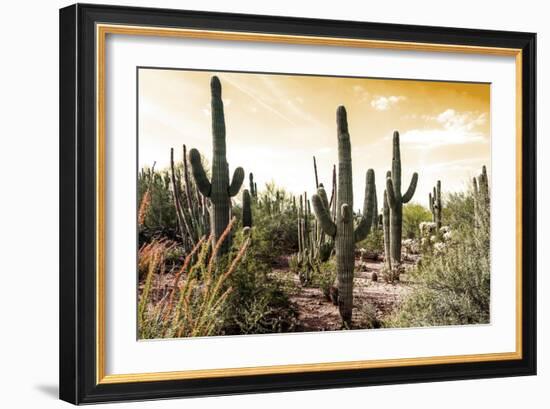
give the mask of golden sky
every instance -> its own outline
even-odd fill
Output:
[[[418,186],[412,201],[427,205],[429,193],[437,180],[442,179],[442,192],[464,190],[472,177],[478,174],[485,163],[490,173],[490,84],[483,84],[381,79],[189,71],[181,70],[139,69],[139,167],[150,166],[156,160],[158,169],[168,166],[172,146],[180,156],[182,143],[197,149],[210,160],[212,148],[210,109],[210,77],[215,74],[220,78],[225,109],[227,136],[227,157],[231,173],[239,165],[247,172],[253,171],[260,191],[265,183],[271,181],[296,194],[315,191],[312,155],[316,155],[320,182],[330,187],[332,167],[337,161],[336,108],[342,104],[347,108],[352,150],[355,210],[362,206],[366,170],[375,169],[378,194],[380,199],[384,188],[386,171],[391,168],[392,148],[391,135],[397,129],[401,136],[403,191],[407,188],[413,172],[419,172]]]

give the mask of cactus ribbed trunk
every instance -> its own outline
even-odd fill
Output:
[[[384,190],[383,207],[383,233],[384,241],[385,261],[386,267],[390,272],[392,268],[391,258],[390,243],[390,210],[387,198],[386,190]],[[387,172],[387,177],[391,177],[391,172]]]
[[[355,244],[353,232],[353,194],[352,175],[351,146],[345,110],[339,109],[337,118],[338,124],[338,166],[337,187],[338,193],[336,227],[338,234],[338,238],[335,243],[339,290],[339,307],[340,313],[344,322],[351,323],[353,303],[353,286],[354,264],[355,256],[354,254]]]
[[[315,181],[316,189],[320,188],[319,187],[318,174],[317,169],[317,165],[315,156],[313,156],[313,163],[314,169]]]
[[[393,148],[391,176],[387,177],[386,182],[386,197],[390,211],[389,220],[390,218],[390,257],[393,267],[396,268],[400,265],[401,261],[402,218],[403,208],[403,204],[407,203],[411,200],[416,188],[418,178],[418,174],[415,172],[412,177],[409,187],[404,195],[401,194],[401,162],[399,134],[396,130],[393,135]]]
[[[438,180],[436,185],[433,189],[433,195],[430,193],[429,195],[430,209],[432,213],[432,220],[436,225],[438,233],[441,228],[442,224],[442,212],[441,189],[441,182],[442,181]]]
[[[243,227],[252,227],[252,218],[251,201],[251,197],[249,191],[245,188],[242,195],[242,221]]]
[[[211,102],[213,149],[211,177],[211,181],[209,181],[201,162],[200,153],[195,149],[190,150],[190,160],[193,174],[198,188],[202,195],[209,198],[212,206],[211,215],[211,232],[213,236],[212,243],[214,247],[229,223],[231,208],[231,197],[236,195],[240,189],[244,178],[244,170],[240,167],[236,168],[230,184],[228,165],[226,158],[226,135],[221,83],[215,75],[211,80]],[[223,255],[228,251],[232,243],[229,236],[220,247],[218,254]]]
[[[252,171],[250,174],[249,172],[249,192],[252,197],[252,198],[256,198],[257,194],[256,190],[255,189],[256,183],[255,185],[254,178]]]
[[[473,177],[474,203],[474,219],[476,228],[489,226],[490,222],[490,194],[486,167],[485,164],[482,168],[482,173],[477,178]]]
[[[362,218],[354,231],[353,216],[353,196],[351,146],[348,129],[346,109],[341,105],[337,111],[338,157],[338,175],[337,190],[336,223],[332,220],[324,187],[320,186],[317,194],[312,197],[313,206],[320,226],[326,234],[333,237],[335,242],[338,292],[338,304],[341,317],[345,326],[351,327],[353,304],[353,286],[355,255],[355,243],[367,237],[372,223],[373,209],[374,172],[371,168],[367,173],[366,182],[365,197]]]

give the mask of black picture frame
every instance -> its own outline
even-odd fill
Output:
[[[300,390],[527,375],[536,375],[536,71],[536,34],[529,33],[342,21],[142,8],[78,4],[60,9],[60,317],[60,399],[76,404],[116,401]],[[522,350],[521,359],[505,361],[478,362],[262,375],[107,384],[98,384],[96,380],[96,204],[96,76],[94,63],[96,56],[95,23],[105,23],[294,35],[493,47],[516,48],[522,50],[522,186]]]

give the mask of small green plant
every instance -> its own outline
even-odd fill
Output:
[[[334,258],[322,263],[318,265],[318,267],[313,275],[312,280],[312,286],[321,289],[325,298],[330,301],[330,292],[334,285],[336,277],[336,262]]]

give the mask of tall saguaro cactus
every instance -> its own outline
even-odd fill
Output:
[[[231,182],[229,178],[229,169],[226,157],[226,134],[221,84],[217,76],[213,76],[211,80],[211,104],[213,147],[211,181],[210,181],[202,165],[199,151],[195,149],[190,150],[190,161],[193,175],[200,193],[204,196],[209,198],[211,203],[211,233],[213,233],[213,245],[215,246],[230,221],[231,198],[239,192],[245,176],[243,168],[239,167],[235,169]],[[225,254],[230,247],[230,240],[225,239],[217,254]]]
[[[362,218],[355,229],[353,222],[353,194],[351,148],[350,138],[348,130],[347,115],[345,108],[341,105],[337,110],[338,160],[337,213],[335,223],[332,219],[326,194],[324,188],[320,187],[317,194],[312,197],[314,211],[323,231],[334,239],[336,250],[337,278],[338,286],[338,302],[340,315],[345,325],[350,326],[352,318],[353,298],[353,286],[355,251],[355,243],[366,238],[371,228],[373,209],[372,205],[374,182],[374,171],[369,169],[366,176],[366,184]]]
[[[412,177],[409,187],[403,196],[401,192],[401,160],[400,149],[399,134],[396,130],[393,135],[393,150],[391,175],[386,178],[386,194],[390,212],[390,258],[394,268],[398,267],[401,262],[402,216],[402,211],[403,205],[411,200],[415,192],[418,179],[418,174],[415,172]]]
[[[384,189],[383,200],[383,210],[382,219],[383,229],[385,262],[387,270],[390,271],[392,266],[391,260],[390,241],[390,210],[388,202],[387,193]],[[386,172],[386,178],[391,177],[391,171]]]
[[[432,215],[432,220],[436,225],[438,233],[442,224],[441,220],[442,214],[441,188],[441,182],[442,181],[438,180],[436,185],[433,189],[433,196],[431,192],[429,195],[429,202],[430,208]]]

